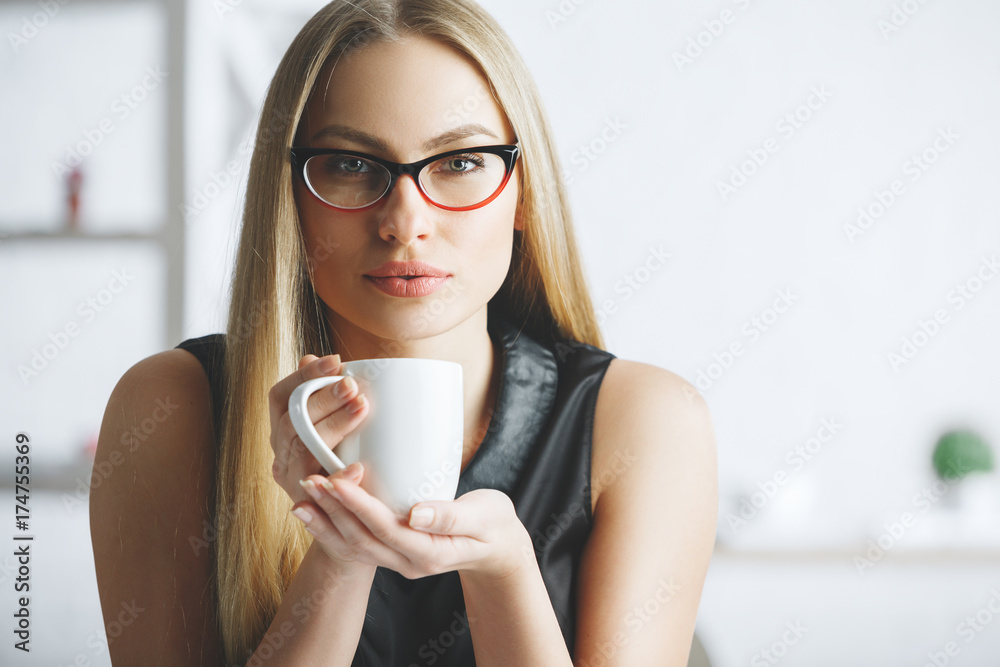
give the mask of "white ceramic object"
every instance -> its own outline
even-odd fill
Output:
[[[342,363],[342,375],[324,377],[306,381],[294,389],[289,400],[289,412],[292,423],[301,440],[328,472],[332,473],[360,459],[366,471],[361,486],[400,515],[405,515],[413,504],[426,500],[453,500],[457,490],[463,445],[463,380],[461,364],[449,361],[413,358],[379,358]],[[312,393],[348,376],[353,377],[369,403],[368,413],[362,422],[335,447],[336,455],[322,439],[308,415],[307,402]]]

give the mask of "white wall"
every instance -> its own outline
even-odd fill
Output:
[[[645,3],[636,0],[488,1],[483,3],[510,32],[542,91],[567,176],[586,273],[601,314],[609,351],[668,368],[699,386],[713,410],[720,457],[719,557],[710,571],[698,626],[717,665],[746,664],[779,636],[783,623],[803,617],[815,628],[781,664],[918,664],[947,641],[964,617],[979,610],[1000,580],[1000,485],[997,472],[945,494],[924,513],[913,497],[933,487],[930,452],[942,428],[977,428],[995,446],[1000,440],[997,330],[1000,323],[1000,282],[987,267],[1000,256],[1000,223],[996,200],[1000,138],[1000,6],[988,0],[796,3],[791,0]],[[160,340],[161,259],[110,245],[81,254],[5,243],[0,236],[0,294],[11,316],[4,327],[3,422],[9,433],[31,429],[51,443],[51,461],[72,460],[99,424],[108,393],[122,371],[142,356],[177,342]],[[190,336],[222,330],[247,155],[245,148],[266,86],[285,47],[317,3],[245,0],[221,15],[214,3],[189,3],[186,195],[189,275],[185,331]],[[70,3],[21,49],[0,49],[0,78],[11,104],[0,105],[1,136],[9,157],[0,163],[0,233],[58,225],[61,191],[51,177],[51,161],[110,111],[109,105],[165,49],[154,30],[120,39],[115,16],[145,11],[125,4]],[[83,221],[97,228],[149,227],[169,204],[151,183],[162,178],[162,107],[153,94],[94,156],[110,166],[139,150],[149,161],[123,173],[109,167],[93,180],[93,206]],[[15,368],[121,265],[142,275],[33,387],[22,385]],[[858,572],[854,559],[907,511],[917,519],[873,571]],[[952,664],[983,665],[1000,651],[1000,621],[987,626]],[[729,522],[743,501],[782,471],[788,480],[744,526]],[[895,369],[890,358],[938,312],[945,320],[911,360]],[[817,434],[825,419],[843,425],[800,470],[786,457]],[[19,30],[38,5],[12,2],[0,11],[0,34]],[[792,305],[758,336],[748,333],[782,293],[793,296]],[[867,229],[856,228],[859,207],[876,211],[896,180],[894,201]],[[51,502],[52,526],[69,522],[79,536],[80,513],[64,514]],[[976,289],[979,272],[990,277],[970,302],[958,297],[958,285]],[[95,613],[92,582],[80,587],[81,608]],[[751,174],[726,195],[719,190],[741,168]],[[153,9],[131,20],[147,26],[157,20]],[[671,255],[662,267],[650,260],[653,249]],[[79,542],[73,551],[89,558],[89,544]],[[913,165],[926,152],[926,171]]]

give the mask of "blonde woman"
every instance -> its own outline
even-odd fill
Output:
[[[492,18],[470,0],[361,0],[331,3],[308,22],[287,51],[268,90],[251,164],[227,332],[190,340],[138,363],[125,374],[110,397],[98,449],[98,461],[117,459],[116,474],[91,495],[92,534],[102,607],[109,624],[125,602],[142,610],[109,646],[114,664],[180,665],[685,665],[714,540],[717,504],[715,437],[705,402],[687,382],[665,369],[617,358],[604,348],[579,259],[554,147],[537,90],[509,39]],[[366,473],[361,463],[329,476],[295,436],[286,411],[291,389],[308,379],[336,373],[342,361],[380,356],[446,359],[463,364],[466,433],[458,498],[450,502],[420,502],[403,521],[358,485]],[[345,379],[311,396],[308,414],[332,448],[369,414],[357,384]],[[151,433],[131,430],[167,399],[176,407]]]

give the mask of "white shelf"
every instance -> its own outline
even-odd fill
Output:
[[[143,232],[96,232],[81,230],[72,230],[66,229],[57,231],[36,231],[0,232],[0,247],[5,243],[23,241],[46,241],[50,240],[61,241],[69,240],[76,241],[128,241],[161,242],[164,234],[160,231],[147,233]]]

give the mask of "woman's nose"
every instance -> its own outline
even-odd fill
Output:
[[[403,175],[398,177],[380,210],[382,217],[379,223],[379,235],[385,241],[395,240],[404,245],[411,244],[414,240],[426,238],[432,232],[431,209],[435,207],[423,197],[412,175]]]

